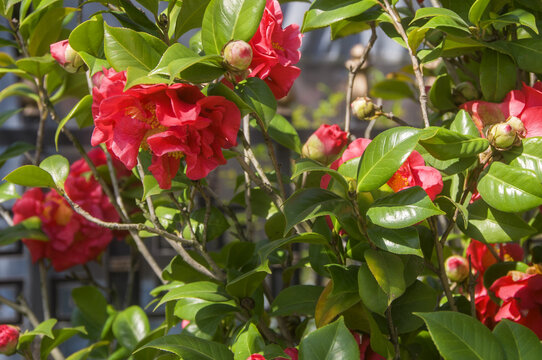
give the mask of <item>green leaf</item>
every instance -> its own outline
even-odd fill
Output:
[[[103,68],[109,68],[110,66],[109,62],[107,60],[100,58],[94,56],[89,54],[84,51],[78,51],[79,54],[89,69],[90,74],[91,76],[99,72],[103,71]]]
[[[245,360],[250,357],[250,355],[263,351],[265,347],[265,342],[263,338],[259,332],[256,326],[252,323],[248,323],[236,338],[232,347],[232,351],[234,352],[234,360]]]
[[[202,308],[196,313],[195,320],[196,324],[200,330],[204,333],[212,336],[216,333],[217,329],[224,317],[231,315],[239,311],[237,307],[227,304],[220,303],[218,304],[211,304]]]
[[[355,267],[347,267],[335,264],[331,264],[326,267],[331,277],[331,279],[322,292],[315,307],[315,323],[317,327],[321,327],[329,323],[334,320],[336,316],[344,312],[356,304],[361,300],[358,290],[357,275],[357,271]]]
[[[327,239],[322,235],[318,233],[301,233],[303,234],[298,234],[285,238],[277,240],[272,241],[262,246],[258,250],[259,256],[262,263],[276,250],[282,247],[290,244],[295,243],[317,244],[328,245]]]
[[[417,144],[419,131],[417,129],[408,127],[397,127],[385,131],[376,136],[374,140],[370,143],[364,152],[358,174],[358,192],[369,191],[377,189],[388,181],[404,162]]]
[[[488,48],[483,51],[480,67],[480,83],[482,92],[485,100],[492,102],[500,102],[506,95],[511,90],[515,89],[516,83],[516,66],[511,58],[507,55],[498,52]]]
[[[52,350],[72,337],[79,334],[86,334],[86,330],[82,327],[77,327],[73,328],[64,328],[56,330],[53,330],[54,339],[47,337],[43,338],[41,343],[40,352],[40,360],[44,360],[48,359],[49,355],[51,354]]]
[[[468,14],[469,21],[476,25],[479,23],[486,9],[490,2],[490,0],[476,0],[474,4],[471,7]]]
[[[247,272],[228,282],[226,286],[226,291],[231,295],[235,297],[241,298],[251,296],[262,283],[267,275],[271,273],[268,264],[268,260],[267,260],[256,268]]]
[[[269,124],[268,129],[269,136],[275,141],[281,145],[301,155],[301,149],[302,147],[300,139],[296,129],[286,118],[279,114],[275,114]]]
[[[403,273],[404,269],[403,261],[396,255],[371,249],[367,249],[364,254],[368,266],[380,287],[388,296],[388,305],[395,299],[402,295],[405,291],[406,287]]]
[[[393,322],[396,327],[399,334],[409,333],[423,326],[423,321],[414,315],[415,312],[425,312],[432,311],[437,307],[438,299],[438,292],[428,285],[418,280],[416,280],[413,285],[407,288],[406,292],[392,303],[391,307],[391,311]]]
[[[43,56],[37,57],[29,57],[17,60],[16,65],[19,69],[23,70],[28,73],[36,76],[37,77],[41,77],[47,74],[53,70],[58,66],[56,62],[49,53]]]
[[[109,341],[100,341],[78,351],[70,355],[66,360],[87,360],[90,355],[96,348],[103,347],[109,345]]]
[[[457,13],[452,10],[448,8],[442,7],[424,7],[417,10],[414,18],[412,19],[411,24],[420,19],[429,17],[442,16],[448,17],[454,19],[458,23],[468,27],[468,25]]]
[[[414,99],[415,97],[414,93],[409,84],[404,81],[396,79],[385,79],[375,84],[371,87],[370,92],[371,96],[377,98],[381,98],[385,100],[398,100],[406,98],[410,98]]]
[[[311,219],[319,216],[328,215],[335,216],[352,209],[349,202],[332,192],[324,189],[314,188],[309,188],[296,191],[284,204],[284,213],[286,220],[285,234],[297,224],[303,221]]]
[[[374,224],[391,229],[397,229],[413,225],[431,216],[445,214],[433,204],[425,191],[420,186],[415,186],[401,191],[377,200],[373,204],[367,212],[367,216]]]
[[[388,296],[380,286],[366,263],[361,263],[358,275],[358,286],[359,294],[364,305],[371,311],[384,316],[385,312],[388,307]]]
[[[177,39],[183,34],[192,29],[201,27],[203,18],[204,16],[205,10],[210,2],[210,0],[183,0],[181,6],[179,15],[176,20],[175,33],[174,38]]]
[[[235,91],[248,106],[262,121],[266,129],[275,116],[277,105],[276,99],[272,92],[264,81],[256,77],[252,77],[238,83],[235,87]]]
[[[86,329],[90,338],[97,340],[99,339],[105,323],[108,317],[107,310],[107,301],[101,292],[96,287],[90,286],[85,286],[73,289],[71,294],[74,302],[77,308],[72,316],[72,322],[77,325],[83,325]],[[80,320],[80,323],[74,320]]]
[[[39,166],[42,169],[48,172],[51,176],[54,182],[58,188],[63,189],[64,187],[64,183],[68,176],[70,170],[70,166],[68,160],[64,157],[57,154],[48,157],[41,162]]]
[[[489,167],[484,170],[479,180],[477,188],[482,198],[491,206],[499,210],[506,212],[522,212],[533,208],[542,205],[542,186],[534,173],[528,170],[520,169],[498,162],[493,162]]]
[[[143,36],[142,34],[127,28],[114,28],[105,24],[104,47],[105,54],[107,59],[113,68],[117,71],[121,71],[126,69],[131,66],[150,71],[157,65],[160,59],[161,55],[152,45],[149,41],[150,35]]]
[[[16,186],[14,184],[7,182],[3,182],[5,183],[0,184],[0,203],[14,199],[16,199],[20,198],[20,195],[18,194]]]
[[[533,138],[522,139],[522,145],[513,147],[507,151],[502,152],[505,162],[516,168],[530,170],[535,173],[540,182],[542,179],[542,137],[533,137]]]
[[[47,236],[41,229],[41,220],[37,216],[33,216],[24,220],[16,225],[10,227],[4,228],[0,234],[0,246],[3,246],[11,244],[22,239],[29,239],[41,241],[49,241]]]
[[[220,82],[210,84],[208,88],[207,95],[213,95],[222,96],[236,104],[236,106],[240,109],[242,117],[246,115],[253,111],[250,106],[245,103],[241,97],[228,87]]]
[[[14,96],[22,96],[27,97],[37,102],[39,101],[39,97],[29,85],[21,82],[17,82],[4,88],[0,93],[0,102],[9,97]]]
[[[22,109],[12,109],[14,110],[9,110],[4,112],[0,114],[0,125],[1,127],[4,123],[15,115],[19,113]]]
[[[207,242],[214,240],[221,236],[230,226],[228,222],[221,211],[215,207],[211,207],[209,218],[207,224],[208,227],[206,237]],[[204,231],[205,224],[206,208],[201,208],[191,213],[190,218],[192,228],[195,232],[197,239],[202,239]],[[175,213],[179,213],[177,209]],[[187,229],[185,230],[191,231]]]
[[[459,36],[469,36],[470,34],[469,28],[461,22],[456,21],[454,18],[447,16],[435,16],[424,24],[420,29],[421,30],[437,29],[442,31],[448,34]]]
[[[450,125],[450,130],[461,134],[475,137],[479,137],[480,133],[470,115],[467,111],[463,109],[459,111]]]
[[[149,333],[150,329],[148,318],[142,309],[137,306],[132,306],[118,313],[113,323],[112,330],[115,337],[121,345],[131,351],[135,349],[137,344]]]
[[[511,321],[507,319],[502,319],[494,329],[493,333],[501,343],[505,353],[507,360],[536,360],[542,358],[542,346],[537,336],[528,328],[520,324]]]
[[[271,316],[307,315],[314,316],[316,304],[323,290],[323,287],[311,285],[295,285],[286,288],[279,293],[271,304]]]
[[[71,119],[82,115],[86,115],[91,116],[91,108],[93,100],[92,95],[87,95],[81,99],[72,109],[60,122],[57,127],[55,134],[55,146],[58,152],[58,139],[61,131],[67,122]]]
[[[137,350],[138,351],[147,348],[153,348],[174,354],[185,360],[234,360],[233,353],[229,350],[227,346],[219,343],[199,338],[191,335],[179,334],[175,335],[167,335],[154,340]]]
[[[30,56],[41,56],[49,53],[51,44],[57,41],[62,31],[62,23],[64,18],[78,9],[72,8],[57,7],[48,9],[44,15],[40,19],[36,26],[32,28],[28,42],[28,52]]]
[[[429,332],[441,355],[447,360],[455,360],[476,359],[483,360],[487,359],[496,360],[503,360],[505,359],[502,347],[496,337],[492,334],[488,328],[472,317],[458,312],[441,311],[432,313],[417,313],[416,315],[422,318],[427,325]]]
[[[368,10],[379,3],[375,0],[315,0],[305,15],[301,31],[306,32],[331,25],[336,22],[359,15]]]
[[[360,356],[358,345],[348,328],[344,325],[344,319],[341,317],[336,321],[317,330],[311,333],[302,339],[299,346],[299,360],[335,360],[358,359]]]
[[[77,26],[71,33],[69,37],[69,43],[72,48],[78,52],[83,51],[95,57],[103,57],[104,29],[104,22],[101,14],[99,14]]]
[[[457,132],[440,127],[430,127],[425,129],[420,137],[419,143],[434,157],[440,160],[449,160],[459,158],[465,158],[472,157],[486,150],[489,146],[487,139],[467,135],[463,135]]]
[[[377,226],[368,226],[368,235],[370,240],[379,248],[386,251],[397,254],[414,255],[423,257],[423,254],[421,250],[419,236],[415,228],[411,227],[396,229],[388,229]]]
[[[32,165],[25,165],[14,170],[5,176],[4,180],[18,185],[32,187],[48,187],[53,188],[55,187],[55,183],[51,175],[46,171],[36,166]]]
[[[477,240],[488,243],[502,243],[506,242],[517,241],[527,236],[534,234],[536,230],[524,221],[520,215],[502,212],[489,206],[482,200],[478,200],[471,204],[467,208],[469,215],[467,227],[461,220],[457,223],[466,235]]]
[[[437,110],[444,111],[452,110],[456,108],[456,106],[452,98],[452,91],[451,86],[452,82],[450,76],[447,74],[442,74],[437,77],[432,85],[428,95],[430,102]]]
[[[231,40],[243,40],[248,42],[252,37],[258,28],[266,4],[265,0],[230,0],[226,1],[218,0],[211,0],[204,14],[202,26],[202,40],[205,53],[209,55],[220,55],[223,48],[226,43]]]
[[[348,184],[345,178],[337,171],[324,166],[317,162],[313,160],[306,158],[301,158],[296,162],[294,170],[291,177],[292,180],[306,172],[321,172],[325,173],[329,175],[340,184],[345,191],[348,190]]]
[[[499,17],[485,21],[482,21],[480,25],[484,27],[490,24],[494,26],[497,30],[501,30],[508,25],[513,24],[520,24],[529,28],[538,34],[538,29],[536,23],[536,17],[531,13],[523,9],[517,9],[499,16]]]
[[[206,281],[196,281],[198,282],[189,283],[175,288],[169,291],[160,301],[157,306],[159,306],[166,302],[171,301],[178,300],[182,298],[195,298],[215,302],[222,302],[230,300],[230,298],[224,291],[223,287],[215,283]]]
[[[530,72],[540,72],[542,68],[542,43],[539,39],[527,38],[523,39],[519,39],[514,41],[508,41],[500,40],[489,43],[485,43],[485,45],[491,48],[504,53],[513,57],[519,67],[524,70]]]
[[[6,161],[10,159],[21,155],[28,151],[34,150],[35,146],[28,143],[16,141],[10,144],[3,152],[0,156],[0,167],[4,165]]]

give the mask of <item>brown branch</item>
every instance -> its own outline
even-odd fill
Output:
[[[448,278],[445,272],[444,260],[443,255],[443,248],[441,242],[439,241],[438,230],[434,217],[429,219],[429,223],[434,236],[434,243],[436,251],[438,264],[438,272],[437,274],[440,280],[449,303],[453,312],[458,310],[454,300],[453,295],[450,289]]]

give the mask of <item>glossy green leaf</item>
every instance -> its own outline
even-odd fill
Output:
[[[272,92],[264,81],[256,77],[252,77],[238,83],[235,87],[235,91],[254,113],[262,120],[263,124],[266,129],[275,116],[277,107],[276,99]]]
[[[232,351],[234,352],[234,360],[245,360],[250,357],[250,355],[263,351],[265,347],[265,342],[263,338],[259,332],[256,326],[252,323],[248,323],[236,338],[234,343],[232,347]]]
[[[467,227],[462,221],[457,221],[460,227],[466,235],[477,240],[489,243],[500,243],[520,240],[524,237],[534,234],[536,230],[528,224],[519,215],[499,211],[489,206],[482,200],[478,200],[468,206],[467,208],[469,215]]]
[[[53,155],[46,158],[40,163],[39,167],[49,173],[53,179],[57,187],[63,189],[64,187],[64,183],[68,176],[70,170],[70,166],[68,161],[64,156],[58,155]]]
[[[47,360],[53,349],[71,338],[76,335],[82,334],[86,334],[85,328],[81,327],[75,327],[73,328],[65,328],[54,330],[53,329],[54,339],[49,338],[47,337],[42,340],[40,348],[40,360]]]
[[[72,48],[78,52],[83,51],[95,57],[103,57],[104,27],[103,19],[101,15],[97,15],[78,25],[70,34],[69,39],[69,43]]]
[[[389,229],[377,226],[368,226],[368,235],[370,240],[379,248],[386,251],[397,254],[407,254],[423,257],[423,254],[421,250],[419,236],[415,228],[410,227],[398,229]]]
[[[542,186],[536,176],[532,171],[517,168],[498,162],[493,162],[489,167],[484,170],[479,180],[477,188],[482,198],[491,206],[499,210],[506,212],[522,212],[533,208],[542,205]]]
[[[299,346],[299,360],[334,360],[357,359],[360,357],[358,345],[348,328],[344,324],[342,316],[336,321],[317,330],[311,333],[302,339]]]
[[[510,91],[516,88],[516,66],[513,61],[509,56],[490,49],[485,49],[482,55],[482,60],[480,66],[480,83],[482,92],[485,100],[493,102],[500,102],[506,95]]]
[[[379,3],[375,0],[315,0],[312,4],[308,11],[304,14],[304,19],[301,31],[306,32],[331,25],[336,22],[361,14]]]
[[[43,56],[37,57],[30,57],[24,58],[17,60],[16,65],[19,69],[23,70],[28,73],[36,76],[41,77],[47,74],[53,70],[58,66],[56,62],[49,53]]]
[[[47,241],[49,240],[47,236],[41,229],[41,220],[36,216],[32,216],[15,225],[10,227],[4,228],[0,234],[0,246],[3,246],[11,244],[22,239],[29,239],[41,241]]]
[[[267,275],[271,273],[268,265],[268,261],[266,261],[256,268],[247,272],[228,282],[226,286],[226,291],[231,295],[240,298],[251,296],[262,283]]]
[[[538,34],[538,29],[536,23],[536,17],[531,13],[523,9],[518,8],[505,14],[501,15],[496,18],[483,21],[479,24],[483,27],[490,24],[494,26],[497,30],[501,30],[505,27],[511,24],[520,24],[529,28],[537,34]]]
[[[142,34],[127,28],[114,28],[105,24],[104,47],[106,57],[109,62],[116,71],[126,70],[130,66],[139,68],[150,71],[158,64],[161,54],[154,49],[152,45],[148,40],[151,35],[143,36]]]
[[[150,330],[148,318],[142,309],[137,306],[132,306],[117,314],[112,327],[113,333],[121,345],[130,350],[133,351],[140,340],[141,340],[148,334]]]
[[[55,188],[55,183],[51,175],[46,171],[36,166],[32,165],[25,165],[14,170],[5,176],[4,180],[18,185],[32,187],[48,187]]]
[[[369,249],[364,252],[365,259],[370,270],[380,287],[388,296],[388,304],[400,296],[405,292],[406,287],[403,273],[404,269],[404,265],[400,258],[396,255],[386,252]]]
[[[158,306],[166,302],[176,300],[183,298],[196,298],[209,301],[218,302],[222,302],[230,300],[230,298],[224,291],[223,287],[215,283],[206,281],[196,281],[198,282],[189,283],[170,290],[161,300],[158,304]]]
[[[321,172],[325,173],[329,175],[340,184],[341,184],[344,190],[348,190],[348,184],[345,178],[337,171],[323,165],[313,160],[306,158],[300,158],[296,163],[291,178],[292,180],[306,172]]]
[[[325,287],[320,296],[316,305],[314,318],[316,327],[321,327],[333,321],[336,317],[361,301],[357,286],[357,272],[354,266],[349,268],[335,264],[329,264],[327,269],[332,278]]]
[[[359,294],[364,305],[371,311],[384,316],[385,312],[388,307],[388,296],[380,286],[366,263],[361,263],[358,275],[358,286]]]
[[[493,333],[501,343],[505,353],[507,360],[536,360],[542,358],[542,345],[536,335],[528,328],[520,324],[511,321],[507,319],[502,319],[494,329]]]
[[[28,151],[34,150],[35,146],[29,143],[16,141],[10,144],[0,155],[0,166],[3,166],[7,160],[17,157],[23,154]]]
[[[411,22],[412,23],[420,19],[429,17],[442,16],[448,17],[454,20],[458,23],[464,25],[466,28],[468,25],[463,19],[462,17],[448,7],[431,7],[427,7],[419,8],[416,12],[414,17]]]
[[[463,109],[459,111],[450,125],[450,130],[456,132],[460,134],[465,135],[476,137],[480,137],[480,133],[470,115],[467,111]]]
[[[89,70],[91,76],[99,72],[103,71],[103,68],[107,68],[111,66],[110,65],[108,61],[104,59],[93,56],[84,51],[78,51],[79,54],[87,66]]]
[[[88,359],[92,352],[97,348],[103,347],[109,345],[109,341],[101,341],[96,343],[95,343],[72,354],[68,357],[67,356],[66,360],[84,360]]]
[[[368,146],[365,151],[362,158],[357,179],[358,181],[358,192],[369,191],[377,189],[388,181],[408,157],[417,144],[419,131],[417,129],[406,127],[397,127],[385,131],[377,136]]]
[[[391,229],[398,229],[413,225],[431,216],[445,214],[433,204],[425,191],[421,187],[417,186],[401,190],[401,191],[375,201],[367,212],[367,216],[374,224]]]
[[[458,312],[441,311],[432,313],[417,313],[416,315],[422,318],[427,325],[429,332],[441,355],[446,360],[455,360],[476,359],[483,360],[487,359],[498,360],[505,360],[505,355],[500,343],[488,328],[472,317]]]
[[[425,129],[420,138],[419,143],[434,157],[440,160],[449,160],[459,158],[465,158],[472,157],[486,150],[489,146],[487,139],[468,135],[463,135],[454,131],[439,127],[430,127]]]
[[[239,311],[237,307],[227,304],[220,303],[216,304],[211,304],[202,308],[196,313],[195,320],[196,324],[200,330],[206,334],[214,335],[217,329],[224,317],[232,315],[236,312]]]
[[[246,115],[253,111],[250,106],[246,104],[242,98],[231,89],[225,85],[220,82],[216,83],[213,83],[209,85],[207,92],[208,95],[213,95],[222,96],[236,104],[240,111],[242,116]]]
[[[180,6],[180,11],[176,21],[175,32],[174,38],[177,39],[183,34],[192,29],[201,27],[205,11],[205,10],[210,2],[210,0],[184,0]]]
[[[301,149],[302,147],[300,139],[296,129],[286,118],[279,114],[275,114],[269,124],[268,129],[269,136],[275,141],[281,145],[299,154],[301,153]]]
[[[328,245],[327,239],[322,235],[318,233],[313,232],[311,233],[305,233],[293,235],[289,237],[276,240],[274,240],[262,246],[258,249],[258,253],[261,260],[263,262],[276,250],[282,247],[290,244],[295,243],[317,244]]]
[[[211,241],[220,237],[230,226],[222,211],[215,207],[211,207],[207,224],[206,241]],[[206,208],[200,208],[192,213],[190,216],[191,225],[197,239],[202,239],[205,225]],[[190,236],[190,229],[185,230],[187,236]],[[174,214],[180,214],[177,209]]]
[[[271,305],[271,316],[305,315],[314,316],[316,304],[323,290],[323,287],[311,285],[293,285],[282,290],[275,298]]]
[[[102,330],[108,317],[107,310],[107,301],[104,296],[96,287],[90,286],[84,286],[73,289],[71,295],[76,307],[72,316],[72,323],[75,325],[81,325],[85,327],[90,339],[97,340],[100,338]]]
[[[539,39],[527,38],[510,41],[499,40],[491,43],[485,43],[485,45],[491,48],[504,53],[513,57],[519,67],[520,68],[526,71],[533,72],[540,72],[542,68],[542,44]]]
[[[311,219],[319,216],[328,215],[339,215],[352,209],[351,204],[346,200],[332,192],[324,189],[316,188],[308,188],[296,191],[284,204],[284,213],[286,220],[285,234],[297,224],[303,221]]]
[[[243,40],[248,42],[252,37],[256,31],[260,23],[266,2],[263,0],[229,0],[225,1],[219,0],[211,0],[204,14],[202,26],[202,40],[205,53],[209,55],[217,55],[221,54],[222,49],[227,42],[231,40]]]
[[[406,81],[395,79],[384,79],[371,86],[370,92],[371,96],[377,98],[381,98],[385,100],[398,100],[406,98],[414,99],[415,97],[414,93],[412,89]]]
[[[435,16],[425,23],[419,30],[432,29],[437,29],[442,31],[448,34],[459,36],[469,36],[470,32],[468,26],[464,25],[464,22],[459,22],[453,18],[448,16]]]
[[[491,0],[476,0],[472,6],[471,7],[469,11],[468,18],[469,16],[469,21],[476,25],[479,23]]]
[[[413,314],[416,312],[428,312],[436,309],[438,301],[438,295],[437,291],[428,285],[418,280],[416,280],[412,285],[408,287],[404,294],[394,301],[391,306],[391,311],[393,322],[396,327],[399,334],[409,333],[423,326],[423,321],[418,317]]]
[[[533,137],[531,138],[523,139],[521,146],[514,147],[502,153],[505,161],[510,165],[517,168],[522,169],[530,170],[535,173],[538,179],[542,182],[542,137]]]
[[[20,195],[18,194],[16,186],[14,184],[7,182],[3,182],[5,183],[0,184],[0,203],[14,199],[16,199],[20,198]]]
[[[176,335],[167,335],[154,340],[137,350],[139,351],[149,347],[172,353],[185,360],[234,360],[233,354],[226,345],[196,337],[191,335],[178,334]]]
[[[450,76],[447,74],[442,74],[437,77],[432,85],[428,95],[431,105],[440,111],[445,111],[454,110],[456,106],[452,98],[452,87],[451,89],[452,82]]]
[[[55,7],[46,10],[45,14],[41,17],[37,24],[33,27],[28,40],[28,52],[30,56],[41,56],[49,53],[50,49],[50,44],[57,42],[62,30],[62,23],[65,17],[79,9],[64,7]]]

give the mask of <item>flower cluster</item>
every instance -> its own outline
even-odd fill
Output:
[[[15,225],[28,218],[36,216],[41,220],[41,228],[50,241],[43,241],[32,239],[22,239],[30,251],[33,262],[45,258],[50,259],[52,265],[56,271],[63,271],[71,267],[96,259],[106,248],[113,238],[112,231],[97,225],[85,219],[74,211],[63,197],[54,190],[44,193],[41,188],[31,188],[13,205],[14,219]],[[98,182],[93,177],[85,175],[91,170],[82,158],[71,165],[69,176],[65,182],[65,191],[69,198],[94,217],[110,222],[119,222],[119,216],[104,193]],[[96,149],[88,153],[92,161],[97,166],[106,164],[106,157],[101,149]]]
[[[136,165],[139,149],[149,150],[152,155],[152,163],[149,169],[156,178],[161,188],[166,189],[171,188],[171,181],[179,169],[181,157],[186,161],[186,175],[193,180],[201,179],[218,166],[227,163],[221,151],[236,145],[237,134],[240,126],[240,111],[233,103],[220,96],[206,96],[195,86],[182,83],[175,84],[139,85],[124,91],[126,83],[126,73],[112,70],[105,70],[101,77],[95,79],[96,85],[93,90],[93,104],[92,109],[95,126],[91,141],[93,146],[104,143],[111,154],[115,156],[130,170]]]
[[[386,182],[395,193],[403,189],[415,186],[420,186],[428,195],[433,201],[442,190],[443,186],[442,177],[439,171],[431,167],[426,166],[422,156],[414,150],[407,159],[390,179]],[[349,145],[340,158],[331,164],[332,169],[336,170],[344,163],[355,158],[361,157],[371,140],[363,138],[358,138]],[[328,174],[322,177],[321,188],[327,188],[331,178]]]
[[[266,5],[260,25],[255,34],[249,42],[252,48],[253,57],[250,67],[250,77],[257,77],[265,81],[270,88],[277,99],[279,99],[287,95],[295,80],[300,75],[300,69],[294,65],[299,62],[301,54],[299,50],[302,36],[300,33],[298,24],[292,24],[285,28],[282,27],[283,15],[278,0],[267,0]]]

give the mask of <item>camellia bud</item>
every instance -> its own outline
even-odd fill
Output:
[[[222,52],[222,55],[224,59],[224,63],[228,69],[238,72],[242,72],[248,69],[252,61],[253,54],[251,46],[247,42],[240,40],[232,40],[225,45]]]
[[[461,282],[467,278],[469,273],[469,266],[468,262],[465,258],[460,256],[455,255],[446,259],[445,264],[445,268],[446,274],[449,279],[454,282]]]
[[[366,97],[359,97],[351,103],[352,111],[357,118],[361,120],[370,120],[375,115],[376,111],[376,107],[370,98]]]
[[[15,353],[19,337],[19,328],[14,326],[8,325],[0,325],[0,354],[11,355]]]
[[[85,69],[85,64],[83,60],[79,54],[70,46],[68,40],[64,40],[50,45],[50,50],[51,54],[56,61],[67,71],[71,73],[75,73],[81,71]]]
[[[508,123],[520,138],[524,138],[526,134],[526,130],[522,121],[518,117],[512,116],[506,121],[507,125]]]
[[[338,125],[332,125],[322,124],[309,138],[304,145],[302,151],[303,156],[319,162],[327,166],[336,159],[343,149],[347,144],[347,133],[341,130]]]
[[[465,103],[469,101],[478,99],[480,95],[477,89],[472,83],[468,82],[462,82],[457,85],[453,91],[453,99],[455,103],[459,105]]]
[[[504,150],[509,148],[515,144],[516,140],[516,133],[510,124],[506,123],[501,123],[491,126],[488,131],[487,136],[489,141],[495,148]]]

